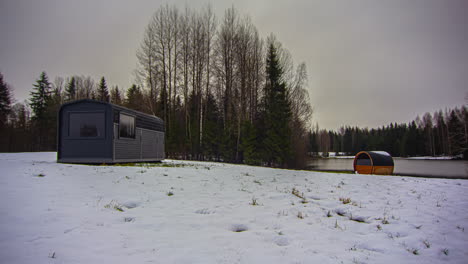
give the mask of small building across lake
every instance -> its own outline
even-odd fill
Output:
[[[164,145],[165,130],[163,120],[157,117],[146,114],[109,103],[87,99],[83,99],[63,104],[60,109],[58,120],[58,146],[57,161],[64,163],[106,163],[139,162],[159,161],[165,158]]]

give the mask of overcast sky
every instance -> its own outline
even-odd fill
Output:
[[[233,5],[243,14],[249,14],[264,38],[272,31],[293,56],[295,63],[305,62],[308,68],[311,103],[314,109],[313,123],[317,122],[321,128],[336,129],[343,125],[357,125],[363,127],[375,127],[394,122],[407,122],[424,113],[468,103],[465,98],[468,93],[468,0],[397,0],[377,1],[373,0],[311,1],[218,1],[210,2],[219,19],[224,14],[224,10]],[[144,0],[139,1],[95,0],[91,1],[41,0],[0,0],[0,69],[5,79],[14,89],[14,95],[19,102],[28,98],[33,84],[43,69],[47,72],[52,82],[56,76],[89,75],[97,80],[104,75],[109,85],[117,85],[121,88],[128,88],[134,80],[133,74],[136,64],[136,51],[142,39],[144,30],[152,14],[164,3],[174,4],[181,9],[187,4],[194,8],[199,8],[210,1],[166,1]]]

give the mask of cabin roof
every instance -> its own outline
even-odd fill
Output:
[[[121,106],[107,102],[89,99],[81,99],[73,101],[62,104],[61,109],[69,105],[85,103],[90,103],[108,105],[115,109],[122,110],[131,113],[135,115],[144,116],[150,118],[155,119],[160,122],[163,123],[162,119],[154,115],[147,114],[139,111],[134,110]]]

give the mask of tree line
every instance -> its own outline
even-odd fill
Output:
[[[328,130],[320,130],[317,125],[309,133],[310,144],[308,150],[312,153],[318,153],[339,152],[345,155],[353,155],[362,150],[384,150],[395,156],[405,157],[410,156],[456,156],[468,158],[468,106],[463,106],[459,108],[441,110],[437,111],[433,114],[425,113],[422,118],[418,116],[415,120],[406,124],[398,124],[394,123],[376,129],[372,129],[346,126],[341,128],[337,131]]]
[[[11,86],[5,81],[2,73],[0,73],[0,152],[48,151],[55,151],[57,148],[57,117],[59,108],[63,103],[79,99],[92,99],[110,102],[111,98],[115,103],[124,104],[125,102],[118,87],[114,86],[109,91],[104,77],[97,83],[91,77],[75,76],[65,79],[61,77],[55,78],[54,82],[50,82],[46,72],[42,72],[34,84],[28,100],[24,102],[20,102],[14,103]]]
[[[64,102],[85,98],[107,101],[163,118],[166,129],[166,155],[171,158],[211,160],[281,167],[301,167],[305,165],[310,117],[312,113],[307,90],[307,77],[305,64],[294,65],[291,55],[272,34],[263,40],[248,16],[241,16],[234,7],[226,10],[224,15],[219,21],[209,5],[197,11],[187,8],[180,10],[174,6],[164,5],[156,11],[147,26],[140,47],[137,52],[138,65],[135,71],[135,84],[125,90],[113,85],[109,90],[104,76],[97,82],[86,76],[57,77],[52,83],[45,72],[41,73],[33,88],[28,102],[14,104],[8,84],[2,79],[0,94],[0,131],[3,135],[0,151],[33,151],[56,150],[57,111]],[[3,99],[2,92],[8,95]]]

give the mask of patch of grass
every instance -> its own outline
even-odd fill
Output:
[[[305,199],[304,194],[305,193],[300,193],[299,190],[298,190],[294,188],[292,190],[292,194],[299,198],[304,199]]]
[[[349,198],[346,198],[340,197],[339,200],[340,201],[344,204],[348,204],[352,202],[353,201]]]
[[[110,203],[105,205],[104,208],[111,209],[113,209],[120,212],[124,212],[123,208],[124,207],[117,202],[118,201],[112,200]]]
[[[165,167],[176,168],[185,167],[192,166],[192,167],[195,165],[183,164],[167,163],[161,163],[161,165],[159,166],[152,166],[155,167]]]
[[[125,211],[121,208],[123,207],[118,206],[114,206],[114,209],[121,212],[123,212]]]
[[[334,228],[338,229],[343,230],[343,229],[338,223],[336,219],[335,223]]]
[[[367,218],[365,217],[359,216],[355,216],[353,217],[352,213],[349,218],[350,220],[355,221],[361,223],[367,223]]]
[[[252,202],[250,204],[254,206],[255,206],[259,205],[256,198],[252,198]]]
[[[170,191],[166,193],[168,197],[169,196],[173,196],[175,194],[171,191]]]
[[[339,200],[340,201],[344,204],[350,204],[354,206],[358,206],[358,204],[357,202],[351,200],[351,198],[347,197],[349,198],[346,198],[340,197]],[[359,205],[359,207],[363,208],[362,207],[362,205]]]
[[[38,177],[45,177],[45,174],[41,173],[36,176]]]
[[[408,252],[413,254],[414,255],[419,255],[420,253],[418,248],[412,248],[407,246],[405,242],[402,243],[402,244]],[[398,237],[400,236],[395,236]]]
[[[424,240],[423,243],[424,244],[426,248],[430,248],[431,246],[430,242],[428,240]]]
[[[298,192],[300,191],[294,188],[292,190],[292,194],[299,198],[301,198],[301,203],[305,204],[308,203],[307,199],[305,197],[304,193]]]

